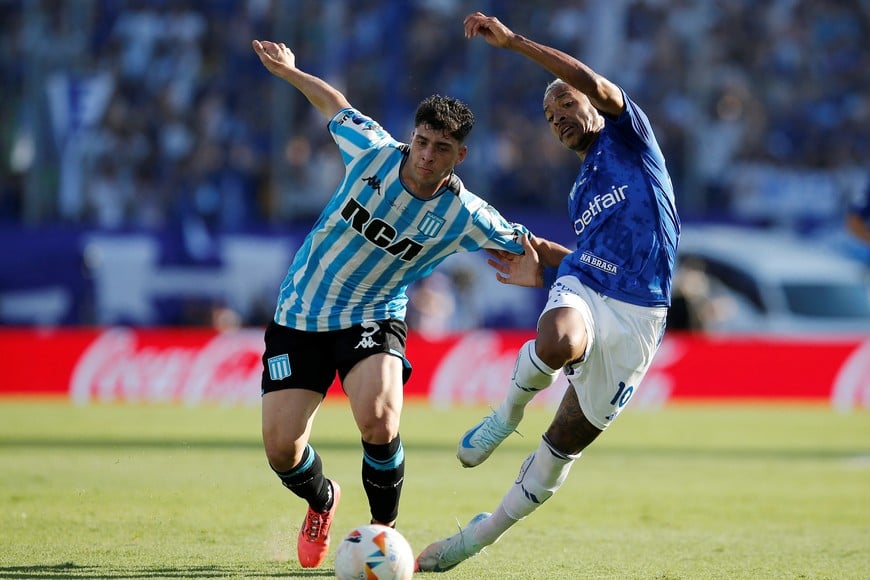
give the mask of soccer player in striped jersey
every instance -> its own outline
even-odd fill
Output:
[[[559,489],[581,452],[611,424],[632,397],[649,368],[664,333],[680,227],[671,181],[647,116],[619,87],[570,55],[517,35],[497,19],[477,12],[465,19],[465,37],[480,36],[491,45],[515,51],[535,62],[557,77],[544,92],[543,111],[553,135],[580,158],[581,168],[570,192],[568,206],[577,244],[574,251],[537,240],[522,240],[526,250],[520,257],[497,252],[491,262],[501,282],[529,286],[544,286],[545,272],[555,272],[546,305],[538,321],[537,337],[521,347],[505,398],[493,412],[464,434],[457,449],[458,460],[466,467],[478,466],[518,427],[525,407],[536,394],[551,385],[563,369],[570,384],[549,427],[494,512],[477,514],[460,532],[430,545],[419,554],[416,564],[421,571],[447,571],[498,540],[510,527],[533,512]]]
[[[404,453],[399,433],[404,384],[411,370],[405,357],[407,286],[431,273],[438,264],[454,253],[487,249],[518,253],[524,251],[519,239],[529,235],[524,227],[507,222],[496,210],[463,186],[453,169],[467,156],[464,140],[473,126],[473,115],[466,105],[456,99],[436,95],[418,105],[410,144],[397,141],[375,121],[352,107],[343,94],[323,80],[297,68],[294,53],[283,44],[255,40],[252,47],[268,71],[295,86],[328,121],[328,128],[341,153],[346,170],[342,180],[297,253],[280,288],[276,313],[265,334],[262,410],[263,443],[269,464],[286,487],[309,504],[308,511],[296,543],[301,566],[316,567],[327,558],[330,528],[341,493],[338,484],[324,476],[321,458],[309,442],[314,416],[337,372],[362,438],[362,483],[368,498],[373,523],[395,526],[404,476]]]

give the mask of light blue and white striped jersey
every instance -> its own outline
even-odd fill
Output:
[[[404,188],[399,173],[408,156],[409,146],[393,139],[378,123],[354,109],[343,109],[329,122],[329,129],[340,150],[345,167],[345,176],[296,254],[281,287],[274,319],[276,323],[304,331],[326,331],[347,328],[367,320],[405,319],[407,300],[406,289],[411,283],[430,274],[439,263],[454,253],[490,248],[523,253],[518,237],[528,232],[523,226],[509,223],[492,207],[470,191],[455,177],[432,198],[419,198]]]

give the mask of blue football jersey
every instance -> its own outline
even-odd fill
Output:
[[[405,319],[407,300],[406,289],[413,282],[429,275],[438,264],[454,253],[490,248],[523,253],[518,237],[528,232],[523,226],[509,223],[493,208],[479,197],[466,189],[456,176],[432,198],[419,198],[405,188],[400,177],[401,167],[408,157],[409,146],[393,139],[378,123],[354,109],[343,109],[329,122],[329,130],[339,148],[345,167],[344,177],[296,254],[281,287],[274,319],[279,324],[306,331],[325,331],[346,328],[364,321],[391,318]]]
[[[598,293],[629,303],[650,307],[670,305],[672,272],[674,268],[680,228],[670,176],[666,169],[664,158],[645,113],[623,93],[627,109],[615,119],[605,115],[605,128],[590,148],[570,193],[569,209],[576,238],[576,250],[564,259],[557,275],[574,275]]]

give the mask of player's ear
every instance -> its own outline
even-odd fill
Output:
[[[459,149],[457,160],[455,164],[456,165],[457,165],[461,164],[464,160],[467,154],[468,149],[466,145],[462,145]]]

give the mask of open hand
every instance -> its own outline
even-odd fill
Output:
[[[503,48],[507,47],[514,34],[511,30],[494,17],[489,17],[480,12],[477,12],[466,17],[464,24],[466,38],[472,38],[478,35],[482,36],[490,45]]]
[[[503,251],[495,250],[486,250],[493,257],[487,260],[487,264],[497,271],[496,276],[497,280],[502,283],[530,287],[543,287],[543,265],[540,261],[540,257],[528,236],[522,236],[521,240],[524,250],[522,256]]]
[[[280,77],[282,72],[295,69],[295,54],[283,43],[276,43],[269,41],[252,40],[252,47],[259,57],[265,68],[275,75]]]

